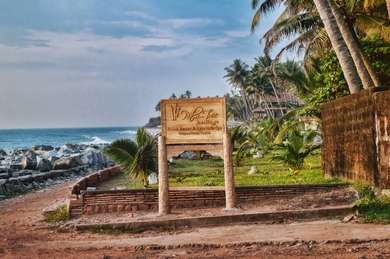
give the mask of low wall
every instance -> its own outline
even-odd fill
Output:
[[[147,210],[158,211],[158,189],[136,189],[132,190],[94,191],[82,190],[78,200],[72,200],[69,207],[71,216],[74,217],[85,214],[89,215],[102,213],[129,212],[141,210]],[[236,199],[239,206],[248,203],[260,202],[265,200],[292,197],[305,194],[331,190],[345,188],[347,184],[321,184],[317,185],[293,185],[261,186],[236,187]],[[225,206],[225,192],[224,187],[197,187],[179,188],[171,187],[169,190],[169,197],[171,209],[180,208],[196,208],[219,207]]]
[[[82,191],[87,189],[87,187],[92,187],[96,185],[97,183],[105,180],[119,173],[123,173],[123,172],[120,167],[121,166],[115,166],[113,167],[107,168],[96,172],[89,175],[83,178],[78,181],[73,185],[69,186],[69,190],[72,197],[73,194],[75,198],[78,198],[78,196],[81,192]]]

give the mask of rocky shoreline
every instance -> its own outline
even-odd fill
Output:
[[[0,149],[0,199],[8,195],[19,194],[24,193],[30,190],[42,188],[68,180],[81,177],[114,165],[114,163],[106,158],[103,154],[104,145],[92,145],[66,144],[60,147],[54,147],[46,145],[37,145],[29,149],[17,150],[6,152]]]

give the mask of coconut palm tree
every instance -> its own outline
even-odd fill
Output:
[[[315,55],[320,56],[322,51],[329,49],[329,43],[324,28],[313,1],[301,0],[264,0],[266,1],[252,0],[252,9],[258,8],[252,22],[252,32],[260,21],[260,15],[265,15],[272,11],[279,3],[284,3],[285,9],[275,24],[262,38],[266,40],[265,49],[266,53],[282,40],[286,38],[295,38],[289,44],[288,43],[275,58],[276,62],[284,51],[295,50],[299,53],[304,52],[305,67],[308,63],[308,55],[312,56]],[[386,23],[384,17],[388,17],[385,6],[385,0],[369,1],[358,1],[354,0],[344,1],[340,0],[335,2],[338,8],[334,9],[335,5],[333,1],[330,1],[333,7],[335,13],[342,13],[344,19],[336,21],[339,25],[338,26],[347,24],[349,33],[354,39],[349,36],[346,40],[355,63],[365,88],[375,85],[380,85],[379,79],[372,65],[367,56],[362,49],[354,30],[358,31],[360,35],[374,33],[381,33],[382,37],[389,36],[390,27]],[[335,32],[327,30],[329,35]],[[356,48],[349,44],[357,44]],[[348,36],[348,31],[342,33]],[[344,55],[350,52],[345,50]],[[362,7],[364,2],[365,9]],[[351,76],[352,78],[356,78],[356,76]]]
[[[253,69],[253,75],[259,77],[264,78],[268,81],[272,88],[274,92],[274,95],[278,103],[282,115],[284,114],[283,110],[281,106],[277,90],[275,84],[276,80],[275,73],[276,70],[273,71],[272,64],[272,60],[269,55],[266,54],[265,56],[260,56],[256,58],[255,57],[256,63]]]
[[[135,141],[128,139],[117,139],[104,149],[105,155],[114,160],[117,164],[121,166],[124,171],[134,179],[142,179],[145,188],[149,187],[148,176],[153,172],[157,172],[158,168],[157,160],[158,154],[155,138],[149,135],[144,128],[139,128],[136,134]]]
[[[248,119],[252,117],[251,111],[254,110],[249,108],[248,99],[245,93],[245,90],[250,80],[250,72],[248,68],[249,66],[244,62],[240,60],[242,59],[236,59],[232,62],[234,63],[228,67],[227,68],[226,66],[224,70],[228,73],[223,77],[228,79],[226,79],[226,81],[235,88],[238,89],[242,97],[242,101],[244,105],[244,110],[245,118]]]
[[[184,94],[186,98],[191,98],[192,94],[192,92],[188,90],[186,90]]]

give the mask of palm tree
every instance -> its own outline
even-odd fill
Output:
[[[251,111],[248,106],[248,102],[247,97],[245,93],[245,89],[250,79],[250,73],[248,69],[248,65],[240,59],[236,59],[232,62],[234,63],[228,67],[227,68],[226,66],[224,70],[228,73],[223,78],[227,78],[227,82],[234,87],[238,89],[239,89],[245,109],[244,110],[245,118],[249,119],[252,115]]]
[[[186,98],[191,98],[192,95],[191,91],[187,90],[186,90],[184,94]]]
[[[135,141],[128,139],[117,139],[104,149],[104,153],[122,167],[125,173],[129,175],[134,179],[142,179],[144,184],[144,188],[149,187],[148,177],[152,172],[156,172],[158,169],[157,159],[158,155],[157,147],[155,143],[155,137],[150,136],[144,128],[139,128],[137,131]]]
[[[356,67],[347,47],[346,43],[335,18],[328,0],[312,0],[315,4],[322,21],[328,34],[330,40],[341,65],[343,72],[351,93],[355,93],[362,90],[362,85],[359,77],[357,73]]]
[[[304,159],[314,151],[322,147],[320,144],[313,144],[313,139],[317,136],[318,132],[312,130],[302,131],[303,124],[299,122],[292,121],[285,124],[282,130],[278,133],[279,137],[285,140],[276,142],[276,148],[277,146],[276,154],[271,160],[282,160],[293,171],[302,169],[304,163]]]
[[[275,85],[273,81],[274,77],[275,79],[275,74],[272,67],[272,60],[269,55],[266,54],[265,56],[260,56],[256,58],[255,59],[257,63],[255,65],[253,69],[253,74],[258,77],[263,78],[264,78],[268,81],[272,88],[274,92],[274,95],[278,103],[282,115],[284,114]]]
[[[260,15],[267,14],[272,11],[278,4],[283,3],[286,8],[275,24],[262,38],[266,40],[265,49],[266,53],[279,42],[286,38],[296,38],[283,49],[275,58],[277,62],[282,53],[287,50],[295,50],[298,52],[304,52],[305,67],[308,63],[309,57],[315,55],[320,56],[322,51],[329,49],[328,41],[323,26],[324,26],[312,1],[302,0],[268,0],[262,1],[256,0],[252,0],[252,8],[255,9],[260,4],[252,21],[252,32],[260,21]],[[377,7],[385,3],[384,0],[374,1],[353,1],[351,0],[346,2],[350,7],[348,13],[344,1],[338,1],[339,7],[332,13],[338,13],[342,12],[344,19],[343,21],[339,19],[336,22],[342,25],[349,24],[347,29],[353,36],[345,39],[348,44],[357,44],[357,48],[349,46],[355,63],[356,63],[358,70],[348,79],[355,78],[358,71],[362,79],[365,87],[381,84],[371,64],[362,49],[355,33],[355,28],[362,36],[362,32],[370,34],[379,32],[384,36],[389,36],[390,27],[386,26],[382,14],[386,8],[379,8]],[[361,6],[363,2],[365,6],[371,5],[370,8],[356,8],[356,6]],[[327,30],[329,35],[334,34],[334,30]],[[350,51],[344,51],[344,54],[348,55]],[[335,7],[334,2],[330,0],[332,6]],[[342,34],[348,35],[345,29]],[[337,29],[337,25],[333,27]],[[346,75],[347,80],[349,75]]]

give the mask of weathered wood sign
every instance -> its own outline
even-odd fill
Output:
[[[166,137],[166,144],[188,144],[223,143],[223,134],[226,133],[226,109],[225,98],[186,98],[184,99],[167,99],[161,100],[160,106],[161,114],[162,135]]]

